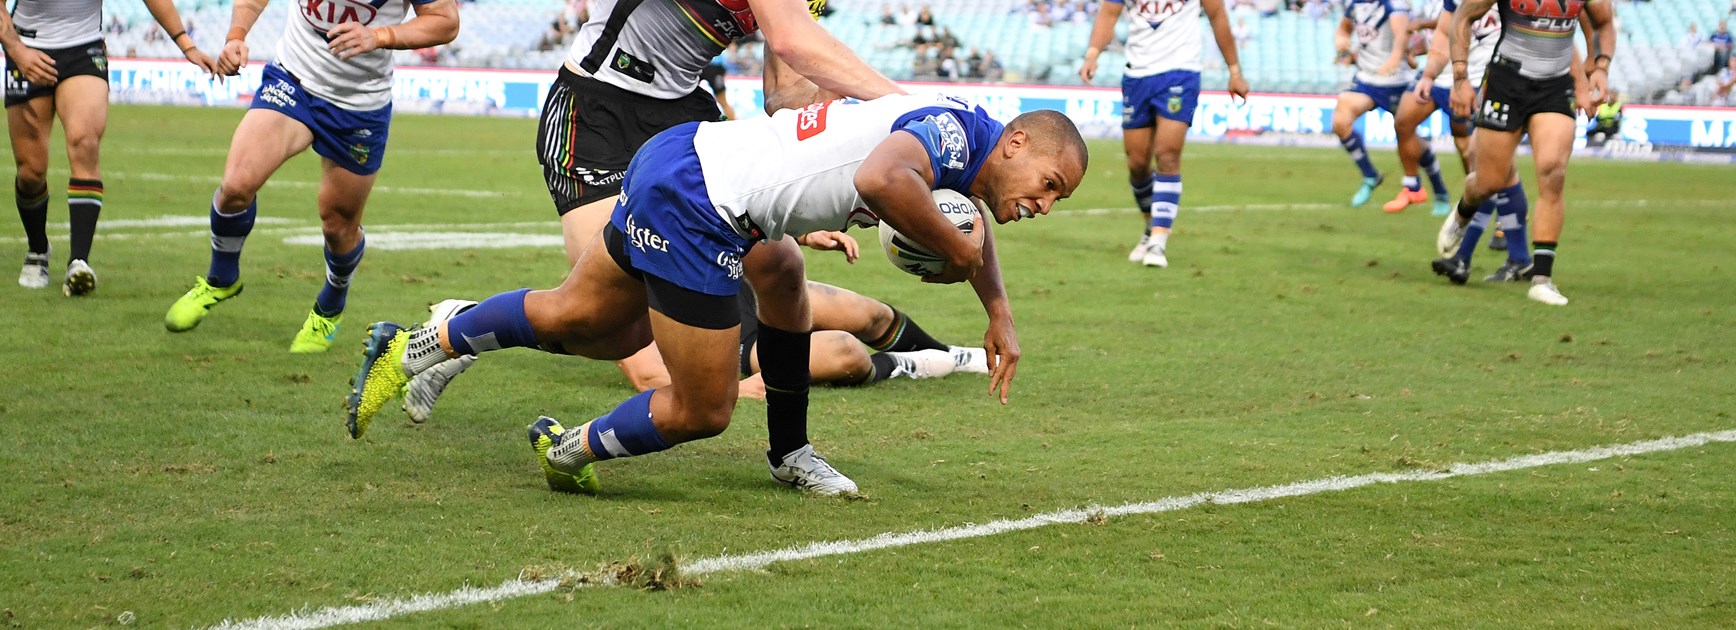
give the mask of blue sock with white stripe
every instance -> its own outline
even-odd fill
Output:
[[[459,354],[474,355],[481,352],[516,347],[538,347],[535,334],[526,314],[524,304],[529,288],[495,295],[447,321],[448,339],[453,349]]]
[[[660,435],[652,421],[650,401],[656,390],[650,390],[631,397],[606,414],[564,434],[563,442],[548,451],[547,460],[564,470],[573,471],[591,462],[650,454],[669,449],[670,445]]]
[[[1448,198],[1449,192],[1444,181],[1439,163],[1432,149],[1425,144],[1424,149],[1418,161],[1418,165],[1428,176],[1436,197],[1443,200]]]
[[[234,285],[239,276],[239,260],[244,243],[254,224],[257,213],[257,199],[237,214],[225,214],[219,211],[214,198],[210,211],[210,222],[212,254],[206,278],[209,285],[216,287],[228,287]]]
[[[1532,259],[1529,250],[1527,238],[1527,224],[1528,204],[1522,182],[1503,190],[1496,205],[1499,226],[1503,230],[1505,239],[1508,245],[1508,260],[1523,265],[1530,264]]]
[[[1150,227],[1168,230],[1172,227],[1178,211],[1183,187],[1181,174],[1159,174],[1153,176],[1151,186],[1151,214]]]
[[[365,246],[365,233],[351,251],[343,254],[335,254],[328,245],[324,250],[326,270],[326,281],[315,300],[314,312],[324,317],[333,317],[343,312],[351,279],[364,254]]]
[[[1346,150],[1362,173],[1363,177],[1370,179],[1377,178],[1379,174],[1368,157],[1361,134],[1353,130],[1349,135],[1340,139],[1342,147]]]

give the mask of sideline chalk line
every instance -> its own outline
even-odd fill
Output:
[[[1576,450],[1549,452],[1475,463],[1456,463],[1439,470],[1417,470],[1322,478],[1286,484],[1208,492],[1108,507],[1095,506],[1050,512],[1025,518],[929,530],[884,533],[870,538],[821,542],[759,553],[718,556],[696,560],[681,568],[687,576],[760,569],[774,563],[981,537],[1054,525],[1082,523],[1092,519],[1171,512],[1208,504],[1230,505],[1348,490],[1383,483],[1432,481],[1686,449],[1711,443],[1736,442],[1736,430],[1725,430]],[[226,621],[212,627],[216,630],[304,630],[386,619],[416,612],[425,612],[552,592],[559,587],[561,579],[527,580],[515,578],[489,588],[465,586],[450,592],[381,600],[368,604],[297,611],[286,615]]]

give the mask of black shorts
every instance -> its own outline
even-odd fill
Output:
[[[666,100],[634,93],[589,77],[579,76],[563,66],[544,101],[538,132],[537,152],[557,214],[562,215],[576,207],[620,194],[622,177],[636,151],[652,137],[669,128],[687,122],[720,120],[722,116],[714,97],[702,88],[678,99]]]
[[[1473,117],[1476,126],[1502,132],[1524,131],[1530,118],[1535,115],[1549,113],[1561,114],[1573,118],[1574,104],[1574,83],[1571,75],[1542,79],[1525,78],[1513,65],[1494,60],[1487,66],[1481,91],[1481,99]]]
[[[47,54],[54,61],[57,77],[61,80],[76,76],[93,76],[108,82],[109,76],[105,42],[100,39],[88,43],[60,49],[36,49]],[[29,83],[10,57],[6,59],[5,71],[4,106],[10,107],[41,97],[54,95],[56,85],[37,85]]]

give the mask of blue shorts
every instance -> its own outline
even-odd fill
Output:
[[[391,118],[391,105],[368,111],[354,111],[341,108],[304,90],[297,79],[274,61],[265,67],[260,87],[251,102],[250,109],[265,109],[279,112],[303,124],[313,135],[312,148],[317,154],[358,175],[371,175],[378,171],[383,163]]]
[[[633,157],[622,178],[622,192],[610,220],[626,239],[624,249],[633,269],[662,279],[682,288],[713,296],[736,296],[742,281],[742,258],[755,242],[739,235],[712,205],[693,141],[698,122],[677,125],[651,138]]]
[[[1124,77],[1122,82],[1123,100],[1123,129],[1131,129],[1153,127],[1159,117],[1180,122],[1191,126],[1196,108],[1200,91],[1200,73],[1193,71],[1177,70],[1139,78]]]
[[[1345,92],[1364,94],[1370,97],[1377,108],[1396,115],[1399,108],[1400,100],[1409,89],[1407,85],[1385,86],[1376,86],[1367,84],[1359,80],[1353,80],[1352,87]]]
[[[1436,107],[1443,115],[1447,116],[1453,135],[1462,137],[1470,135],[1471,127],[1471,118],[1455,116],[1452,110],[1450,97],[1451,91],[1449,87],[1432,86],[1430,96]]]

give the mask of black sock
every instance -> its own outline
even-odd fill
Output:
[[[18,212],[27,237],[28,252],[35,254],[47,254],[49,247],[46,231],[46,210],[49,198],[45,184],[34,190],[26,190],[22,182],[15,179],[15,199]]]
[[[939,342],[922,329],[912,320],[898,309],[887,306],[892,310],[893,320],[886,333],[869,345],[875,350],[881,352],[904,352],[929,349],[949,349],[948,345]]]
[[[1456,208],[1456,212],[1461,220],[1461,224],[1465,224],[1469,222],[1475,214],[1478,208],[1481,204],[1467,206],[1468,198],[1462,196]]]
[[[68,204],[70,219],[70,250],[69,260],[88,260],[99,215],[103,207],[103,186],[101,180],[87,179],[70,179],[68,186]]]
[[[876,352],[870,355],[871,368],[868,374],[864,375],[861,379],[849,382],[835,382],[834,385],[841,386],[861,386],[881,381],[890,378],[896,366],[896,362],[889,354]]]
[[[1552,276],[1552,269],[1558,247],[1556,242],[1548,241],[1533,241],[1533,264],[1530,272],[1532,276]]]
[[[811,332],[791,332],[772,327],[760,321],[757,352],[766,389],[767,425],[769,448],[767,452],[768,461],[775,466],[782,463],[783,457],[809,443],[807,431],[807,413],[811,375],[809,371],[809,356],[811,344]]]

